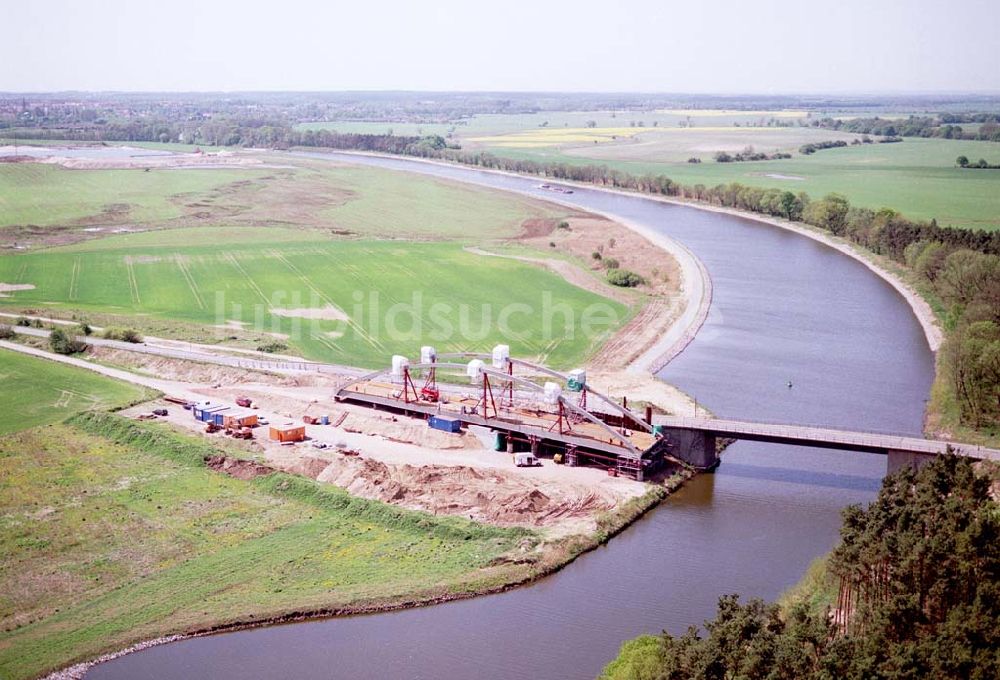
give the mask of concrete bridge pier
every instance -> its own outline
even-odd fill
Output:
[[[712,471],[718,466],[720,461],[716,448],[716,436],[699,430],[676,428],[664,428],[663,433],[671,445],[671,455],[691,465],[701,471]]]
[[[936,454],[911,452],[912,451],[889,450],[887,453],[887,465],[886,474],[892,474],[905,467],[910,467],[915,470],[936,458]]]

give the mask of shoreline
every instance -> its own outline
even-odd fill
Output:
[[[817,230],[809,225],[697,201],[631,191],[572,180],[557,179],[553,181],[570,186],[613,194],[641,198],[694,209],[725,214],[766,224],[791,231],[824,244],[861,263],[893,287],[906,301],[920,324],[929,347],[936,353],[943,340],[943,333],[929,304],[904,281],[893,273],[881,267],[856,250],[852,244],[837,237]],[[531,180],[546,181],[547,177],[540,175],[530,175],[446,161],[399,155],[331,149],[330,153],[336,153],[421,162],[448,167],[455,167]],[[617,221],[629,226],[626,221],[616,217]],[[532,195],[522,191],[510,190],[515,193]]]

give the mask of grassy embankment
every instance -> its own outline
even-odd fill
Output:
[[[378,608],[487,590],[528,577],[538,556],[532,549],[538,539],[531,531],[495,528],[455,518],[439,518],[353,497],[339,489],[296,477],[276,473],[244,482],[207,469],[202,459],[215,450],[207,443],[173,433],[162,426],[139,424],[111,414],[88,413],[63,424],[23,431],[0,442],[5,472],[0,485],[2,563],[0,597],[0,674],[21,679],[148,638],[235,623],[259,621],[305,611],[335,612]],[[515,565],[500,557],[512,551],[528,563]]]
[[[234,336],[251,344],[275,339],[265,333],[289,334],[289,348],[315,359],[369,366],[382,365],[392,352],[408,354],[427,342],[452,350],[487,348],[496,342],[501,305],[495,293],[504,290],[503,301],[528,304],[534,313],[509,316],[512,351],[566,367],[583,360],[614,328],[591,338],[580,332],[584,308],[602,302],[622,324],[635,311],[577,288],[539,267],[462,252],[462,245],[518,235],[525,220],[562,218],[566,211],[542,203],[490,191],[373,168],[349,168],[306,162],[300,168],[271,170],[67,170],[49,165],[23,164],[0,167],[0,207],[4,207],[0,236],[44,238],[57,231],[88,240],[61,247],[0,257],[0,282],[34,284],[36,289],[11,292],[0,303],[11,310],[42,306],[51,314],[82,313],[99,325],[137,325],[148,333],[206,341]],[[270,308],[328,307],[339,307],[352,321],[271,315]],[[421,296],[416,325],[406,310],[396,317],[396,334],[389,334],[385,314],[394,303],[414,303],[413,292]],[[561,313],[553,314],[551,331],[544,336],[542,311],[550,294],[552,306],[568,305],[574,317],[569,323]],[[152,230],[141,234],[105,235],[115,222]],[[214,327],[232,321],[249,324],[257,333]],[[102,224],[103,233],[86,232],[84,224]],[[481,332],[484,317],[492,322],[492,331]],[[463,326],[468,332],[437,338]],[[223,293],[224,308],[219,311],[217,293]],[[378,315],[371,313],[377,295]]]

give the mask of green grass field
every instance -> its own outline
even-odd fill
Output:
[[[239,322],[254,330],[291,336],[287,344],[314,359],[365,366],[384,366],[393,353],[413,356],[422,344],[434,344],[442,351],[482,350],[507,341],[515,355],[534,357],[565,367],[581,361],[631,314],[627,307],[575,287],[545,270],[525,263],[471,254],[457,242],[331,241],[317,236],[311,241],[271,240],[271,229],[249,229],[244,237],[203,228],[120,236],[15,256],[0,257],[0,281],[34,285],[35,289],[15,291],[0,299],[0,309],[31,307],[134,315],[140,328],[145,320],[169,319],[214,327]],[[616,322],[583,332],[587,310],[610,314]],[[325,318],[307,318],[322,308],[337,308],[350,317],[350,322],[327,313]],[[314,309],[285,316],[273,310]],[[510,302],[528,307],[508,308]]]
[[[530,531],[493,528],[454,518],[438,518],[352,497],[340,489],[280,473],[244,482],[207,469],[201,459],[213,450],[209,443],[173,433],[164,426],[143,424],[100,413],[67,424],[29,430],[0,440],[0,653],[0,678],[21,680],[152,637],[240,620],[253,620],[311,608],[365,606],[473,591],[523,575],[530,566],[489,566],[499,556],[534,538]]]
[[[85,410],[110,408],[128,404],[140,399],[145,393],[142,388],[110,379],[87,370],[24,355],[13,351],[0,349],[0,381],[5,386],[0,391],[0,436],[34,427],[59,421]]]
[[[0,226],[32,224],[42,226],[68,224],[85,218],[106,215],[108,223],[134,222],[149,223],[178,218],[184,214],[183,205],[172,198],[184,195],[205,193],[240,180],[259,178],[268,172],[259,170],[163,170],[146,173],[141,170],[70,170],[54,165],[35,163],[0,164]]]
[[[6,227],[33,225],[72,228],[84,235],[83,229],[101,228],[107,234],[115,224],[134,229],[168,226],[233,225],[257,226],[266,225],[338,230],[377,236],[432,238],[483,236],[498,237],[517,235],[524,219],[562,216],[566,211],[538,201],[476,187],[376,168],[352,167],[296,160],[293,166],[272,169],[248,168],[235,169],[73,170],[41,163],[0,164],[0,239]],[[282,156],[283,167],[290,161]]]

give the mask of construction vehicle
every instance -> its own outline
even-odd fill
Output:
[[[240,396],[236,398],[235,402],[239,407],[247,408],[251,407],[253,403],[251,399],[245,396]]]
[[[541,466],[541,463],[537,457],[532,454],[527,452],[517,453],[514,456],[514,462],[517,467],[532,467]]]
[[[211,421],[206,423],[205,432],[211,434],[219,431],[223,428],[219,425]]]
[[[227,425],[225,428],[225,434],[237,439],[246,439],[248,440],[253,439],[253,432],[251,427],[234,425]]]

